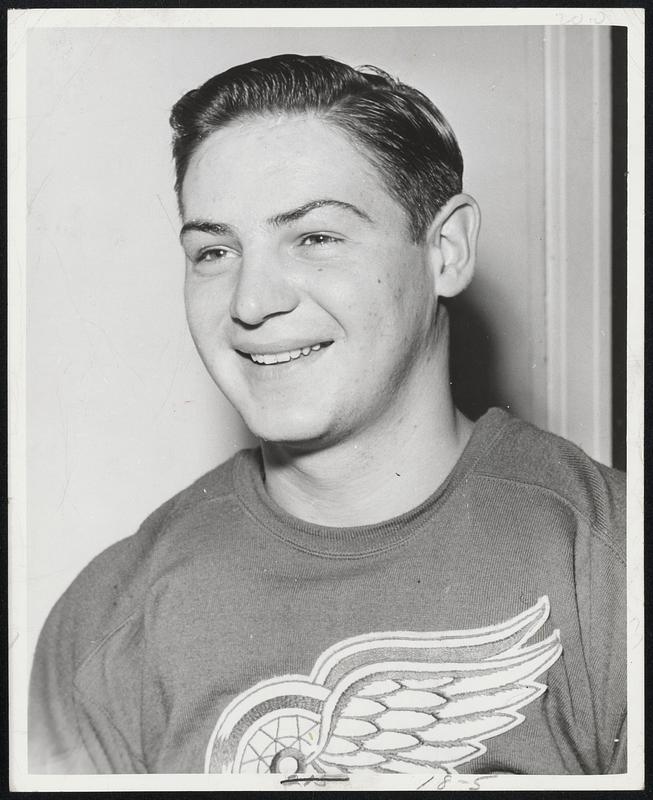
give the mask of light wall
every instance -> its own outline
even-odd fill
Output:
[[[171,106],[181,94],[233,64],[280,52],[321,53],[358,65],[372,62],[431,95],[456,130],[466,161],[465,189],[478,199],[483,215],[478,276],[463,301],[454,343],[457,357],[474,369],[459,368],[461,389],[472,411],[487,400],[508,405],[513,412],[546,427],[550,421],[550,373],[547,369],[547,233],[545,229],[547,116],[546,29],[514,28],[306,29],[58,29],[31,31],[28,42],[28,270],[27,393],[29,610],[28,638],[30,651],[48,610],[81,568],[100,550],[135,531],[141,520],[160,503],[250,441],[237,416],[206,376],[186,330],[182,297],[183,261],[179,244],[167,121]],[[581,141],[590,122],[582,117],[567,122]],[[586,445],[583,429],[566,433]]]

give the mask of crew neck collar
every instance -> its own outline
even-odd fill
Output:
[[[411,510],[390,519],[369,525],[342,527],[325,526],[305,521],[288,513],[271,498],[266,490],[261,448],[245,450],[238,453],[233,462],[233,482],[236,495],[247,511],[264,527],[274,535],[300,550],[322,556],[346,558],[366,556],[394,547],[415,534],[430,520],[437,509],[445,504],[482,456],[501,433],[512,417],[502,409],[492,408],[476,421],[469,440],[460,457],[446,478],[427,499]]]

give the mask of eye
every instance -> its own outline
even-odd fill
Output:
[[[213,247],[202,250],[195,259],[195,263],[208,263],[220,261],[235,255],[233,251],[223,247]]]
[[[226,246],[211,245],[197,250],[198,251],[188,253],[188,257],[192,265],[194,273],[198,275],[209,276],[220,274],[231,267],[235,263],[234,259],[238,258],[239,252]]]
[[[343,240],[328,233],[313,233],[303,237],[301,240],[301,245],[305,247],[323,247],[340,243]]]

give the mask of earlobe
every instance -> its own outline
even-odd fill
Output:
[[[463,291],[470,284],[474,271],[478,234],[480,226],[480,211],[477,203],[470,195],[458,194],[453,197],[440,209],[433,222],[429,233],[434,283],[436,295],[446,297],[452,297]]]

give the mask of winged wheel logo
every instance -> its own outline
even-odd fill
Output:
[[[549,616],[549,598],[541,597],[536,604],[518,616],[496,625],[472,630],[423,633],[393,632],[367,634],[340,641],[320,655],[310,675],[286,675],[259,683],[236,697],[221,713],[207,748],[204,772],[259,773],[344,773],[361,770],[380,772],[455,772],[456,767],[486,752],[482,741],[508,731],[525,720],[519,710],[540,696],[547,687],[535,680],[555,662],[562,650],[558,631],[536,643],[528,643]]]

